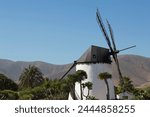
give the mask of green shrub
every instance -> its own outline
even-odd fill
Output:
[[[0,90],[10,90],[17,91],[18,89],[18,85],[13,81],[3,74],[0,74]]]
[[[4,91],[0,91],[0,99],[3,100],[15,100],[19,99],[18,93],[14,91],[10,90],[2,90]]]

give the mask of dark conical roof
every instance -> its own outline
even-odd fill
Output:
[[[92,46],[88,48],[84,54],[76,61],[79,63],[109,63],[110,65],[111,62],[109,49],[104,48],[92,45]]]

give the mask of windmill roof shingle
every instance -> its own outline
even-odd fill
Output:
[[[96,46],[93,45],[87,49],[84,53],[77,61],[79,63],[109,63],[110,65],[111,62],[109,49]]]

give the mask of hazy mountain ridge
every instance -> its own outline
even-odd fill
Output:
[[[0,73],[2,73],[8,76],[8,77],[13,79],[14,80],[18,80],[18,79],[20,75],[24,69],[25,68],[26,68],[30,65],[34,65],[38,67],[41,70],[45,77],[54,78],[58,78],[68,69],[71,64],[61,65],[57,65],[51,64],[44,62],[39,61],[31,62],[15,61],[17,62],[3,59],[0,59]]]
[[[2,59],[0,59],[0,73],[2,73],[6,75],[14,80],[18,80],[19,77],[23,70],[30,65],[34,65],[40,68],[40,69],[44,75],[44,76],[48,77],[52,79],[53,78],[61,78],[61,77],[69,68],[72,64],[60,65],[56,65],[43,62],[37,61],[33,62],[29,62],[17,61],[16,62],[8,60]],[[119,60],[122,72],[124,76],[129,76],[133,81],[136,86],[144,85],[145,84],[150,83],[150,58],[142,57],[143,56],[131,55],[121,55],[120,57],[119,55]],[[113,79],[115,83],[116,82],[118,81],[118,75],[117,73],[115,64],[113,62],[112,66],[113,70],[112,73],[114,77]],[[75,67],[71,72],[71,73],[75,72]]]

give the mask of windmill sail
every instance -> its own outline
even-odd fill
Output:
[[[107,21],[107,22],[110,34],[113,46],[114,51],[116,51],[116,47],[114,37],[113,31],[110,24],[108,20]]]
[[[118,59],[117,54],[116,45],[115,44],[113,32],[111,26],[107,20],[107,22],[110,33],[111,38],[113,46],[113,48],[112,48],[110,40],[108,35],[107,34],[106,30],[103,23],[102,19],[98,10],[98,8],[96,14],[97,21],[99,25],[100,29],[101,27],[102,32],[104,35],[106,41],[110,49],[111,55],[112,55],[117,67],[119,77],[122,87],[124,87],[124,82],[120,68]]]

